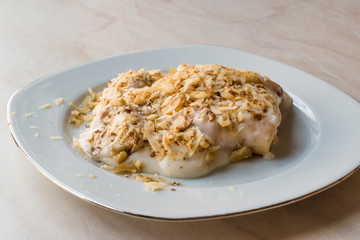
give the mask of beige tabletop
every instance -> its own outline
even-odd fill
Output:
[[[215,44],[251,52],[283,62],[308,72],[338,87],[359,101],[360,97],[360,6],[358,1],[294,1],[134,1],[99,1],[95,0],[73,1],[49,1],[45,0],[19,1],[2,0],[0,4],[0,71],[1,129],[0,208],[0,239],[236,239],[354,239],[360,237],[360,173],[356,172],[350,178],[330,189],[307,199],[284,207],[253,214],[223,219],[194,222],[161,222],[139,219],[114,213],[85,202],[58,187],[41,174],[18,150],[9,133],[6,117],[6,103],[14,92],[36,79],[72,66],[108,56],[139,50],[189,44]]]

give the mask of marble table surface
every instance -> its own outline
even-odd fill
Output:
[[[259,213],[223,219],[193,222],[162,222],[139,219],[114,213],[87,203],[66,192],[51,182],[26,160],[18,150],[10,135],[5,114],[7,101],[14,92],[36,79],[78,64],[113,55],[139,50],[189,44],[215,44],[247,51],[280,61],[308,72],[334,85],[360,101],[360,4],[357,0],[342,1],[295,1],[234,1],[174,1],[170,0],[156,1],[135,1],[131,0],[111,1],[86,0],[82,1],[39,0],[27,1],[23,0],[13,1],[1,0],[0,5],[0,70],[1,146],[0,157],[2,164],[0,171],[0,235],[2,239],[172,239],[344,239],[356,239],[360,234],[360,172],[356,172],[346,180],[330,189],[297,203]]]

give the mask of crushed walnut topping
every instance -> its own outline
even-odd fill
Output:
[[[281,117],[279,106],[282,100],[283,92],[281,87],[264,76],[252,71],[240,70],[215,64],[197,65],[181,64],[177,69],[171,68],[167,74],[157,70],[144,71],[144,69],[122,73],[112,80],[103,91],[101,96],[89,89],[90,96],[86,97],[81,107],[76,106],[70,102],[73,107],[71,124],[78,126],[86,121],[91,122],[80,138],[80,147],[88,154],[93,157],[104,156],[112,158],[116,164],[114,172],[120,174],[141,172],[141,163],[134,161],[125,161],[134,152],[143,148],[147,149],[152,157],[159,161],[166,157],[171,160],[186,160],[198,152],[204,153],[207,166],[212,163],[219,149],[223,148],[221,140],[213,136],[209,136],[200,125],[203,121],[211,124],[211,128],[219,129],[234,139],[230,156],[231,162],[236,162],[244,158],[250,157],[253,153],[263,155],[269,152],[270,146],[276,136],[276,129],[280,121],[270,124],[271,130],[266,136],[261,146],[251,145],[241,138],[235,137],[244,131],[244,123],[253,122],[259,126],[264,125],[265,121],[270,121],[269,112],[279,118]]]
[[[68,122],[71,124],[77,127],[79,127],[82,123],[86,122],[90,122],[93,120],[93,116],[90,113],[95,107],[97,105],[100,95],[101,97],[101,92],[97,93],[94,93],[92,89],[88,88],[89,95],[85,97],[81,105],[80,106],[76,106],[73,102],[69,102],[69,105],[75,108],[76,109],[71,112],[72,119]],[[62,100],[61,105],[63,101],[64,100]]]

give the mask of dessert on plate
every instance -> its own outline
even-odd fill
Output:
[[[128,173],[141,172],[158,173],[165,176],[183,178],[193,178],[202,176],[224,165],[250,157],[254,154],[272,158],[270,147],[277,141],[277,129],[281,122],[282,112],[288,109],[292,103],[291,99],[280,86],[266,77],[256,72],[232,68],[215,64],[196,65],[182,64],[176,70],[172,68],[166,73],[156,70],[145,71],[144,69],[122,73],[112,80],[100,95],[90,91],[90,95],[84,101],[83,106],[73,111],[71,123],[78,126],[85,121],[89,122],[85,130],[74,143],[86,155],[105,164],[105,168],[114,169],[114,173]]]

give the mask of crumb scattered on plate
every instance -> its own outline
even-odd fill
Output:
[[[39,127],[31,125],[29,127],[33,129],[37,129]]]
[[[51,136],[50,139],[53,140],[60,140],[64,138],[61,136]]]
[[[54,101],[57,106],[61,106],[63,104],[64,100],[64,99],[60,97],[60,98],[55,99]]]
[[[94,175],[90,174],[89,175],[91,179],[97,179],[98,177]]]
[[[33,135],[37,138],[39,138],[40,137],[39,133],[36,133]]]
[[[25,113],[25,116],[26,118],[32,116],[37,116],[36,113],[37,112],[33,112],[29,113]]]
[[[166,185],[167,186],[179,186],[182,184],[181,183],[173,181],[173,182],[168,180],[165,178],[155,174],[151,176],[152,175],[133,173],[132,175],[132,179],[144,183],[145,187],[150,191],[159,191],[164,189]],[[173,191],[175,190],[170,190]]]
[[[163,190],[163,189],[166,185],[165,183],[161,182],[147,182],[143,184],[146,186],[147,190],[152,191],[158,191]]]
[[[11,112],[11,116],[14,117],[16,116],[16,112]]]
[[[109,165],[105,164],[99,167],[102,169],[109,170],[114,170],[115,168],[116,167]]]
[[[44,109],[51,108],[51,105],[49,104],[45,104],[39,107],[40,109]]]

